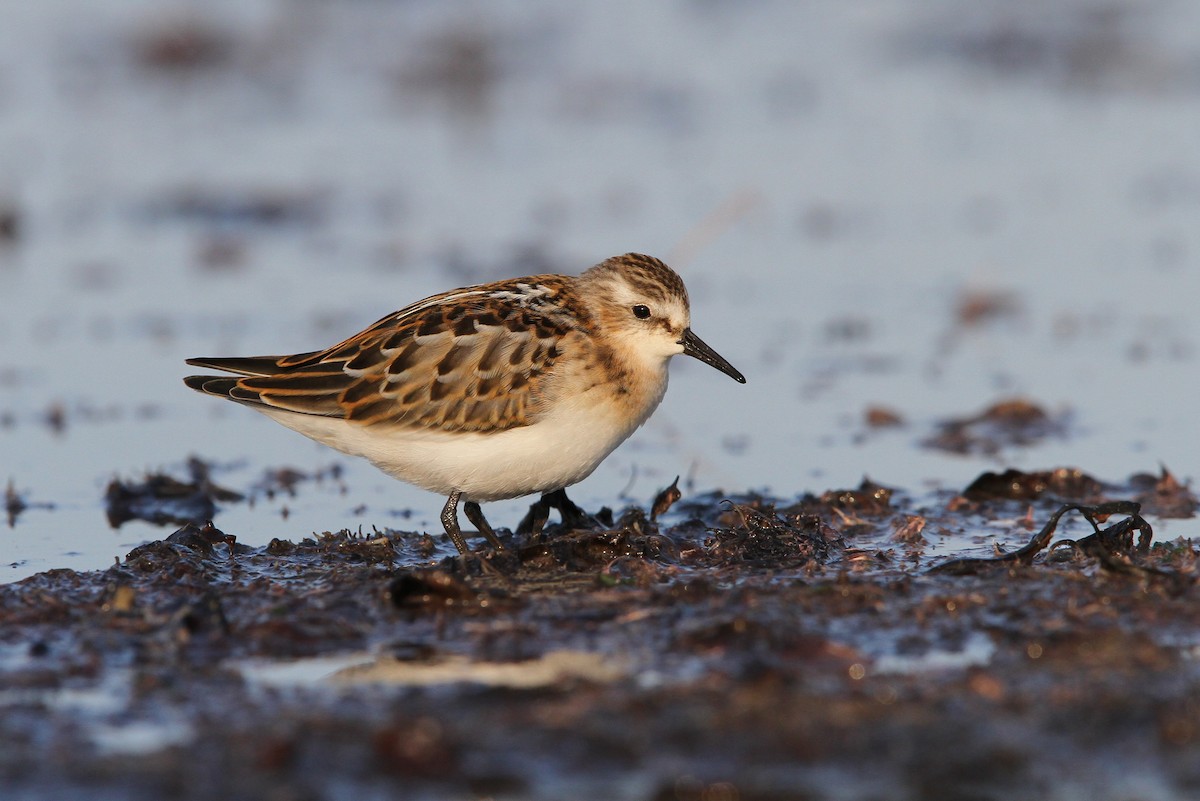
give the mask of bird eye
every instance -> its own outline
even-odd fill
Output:
[[[639,319],[649,319],[651,312],[648,306],[639,304],[632,307],[632,311],[635,317]]]

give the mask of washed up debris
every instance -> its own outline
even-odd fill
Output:
[[[192,459],[187,462],[191,480],[183,481],[162,473],[152,473],[137,482],[114,479],[105,490],[106,515],[110,525],[115,529],[132,520],[142,520],[158,525],[194,523],[201,524],[215,517],[218,503],[240,502],[245,499],[242,494],[219,486],[211,481],[208,466],[200,460]]]
[[[883,515],[892,512],[891,501],[893,490],[864,478],[856,490],[831,490],[822,494],[819,499],[821,504],[837,508],[847,512],[854,512],[866,515]]]
[[[1102,499],[1107,486],[1077,468],[1061,467],[1052,470],[1027,472],[1010,468],[1001,473],[985,472],[976,478],[962,493],[963,497],[974,501],[1000,499],[1009,500],[1034,500],[1047,495],[1065,501],[1096,502]]]
[[[977,327],[996,320],[1017,317],[1021,310],[1020,297],[1014,292],[1002,289],[974,289],[960,293],[955,303],[955,317],[959,325],[964,328]]]
[[[236,547],[236,537],[225,533],[218,529],[209,521],[202,526],[198,526],[190,523],[186,524],[166,538],[166,542],[188,548],[207,556],[214,552],[214,546],[221,544],[229,546],[232,554]]]
[[[1008,447],[1022,447],[1032,445],[1052,436],[1066,436],[1068,417],[1066,413],[1051,414],[1034,402],[1021,398],[1013,398],[996,403],[977,415],[943,421],[939,425],[939,432],[920,443],[925,447],[961,454],[993,455]]]
[[[1141,503],[1148,513],[1165,518],[1193,518],[1200,503],[1188,482],[1181,482],[1163,465],[1159,476],[1138,474],[1131,477],[1130,482],[1135,488],[1141,490],[1136,496],[1136,500]]]
[[[317,226],[326,217],[327,194],[319,189],[275,186],[241,187],[221,187],[196,185],[180,187],[147,204],[147,211],[152,217],[160,219],[175,219],[221,226],[225,228],[244,227]]]
[[[894,510],[892,504],[893,489],[864,478],[856,489],[834,489],[825,491],[819,497],[808,493],[796,503],[784,508],[782,512],[788,515],[808,514],[813,515],[832,515],[846,525],[856,525],[863,522],[862,518],[876,518],[891,515]]]
[[[798,502],[782,509],[784,515],[808,515],[831,520],[841,534],[848,537],[874,532],[881,518],[890,518],[894,511],[892,503],[893,489],[864,478],[857,489],[839,489],[829,490],[818,496],[807,494]]]
[[[650,520],[653,522],[660,516],[668,511],[676,502],[682,498],[682,493],[678,487],[679,478],[678,474],[670,486],[661,491],[655,498],[651,508]]]
[[[711,528],[705,544],[705,561],[714,566],[725,566],[741,563],[772,566],[782,568],[801,566],[811,562],[824,562],[844,548],[844,541],[839,533],[814,514],[780,515],[770,506],[760,509],[753,506],[728,502],[730,517],[736,517],[737,523],[727,527]]]
[[[871,405],[864,412],[864,422],[871,429],[902,427],[906,424],[902,415],[893,409],[880,405]]]
[[[1031,565],[1036,555],[1052,546],[1052,539],[1061,518],[1070,511],[1078,511],[1093,528],[1095,537],[1102,534],[1099,524],[1115,514],[1127,515],[1119,530],[1115,525],[1105,530],[1108,534],[1097,540],[1105,545],[1126,550],[1131,543],[1132,531],[1140,532],[1139,551],[1147,551],[1152,535],[1152,528],[1140,515],[1140,505],[1131,501],[1112,501],[1092,506],[1077,504],[1065,504],[1052,514],[1047,522],[1026,545],[1014,551],[1002,553],[994,557],[967,557],[952,559],[929,568],[931,572],[972,573],[977,569],[1000,564],[1010,565],[1014,564]],[[1092,544],[1090,537],[1085,539],[1089,548]],[[1062,540],[1066,543],[1081,544],[1070,540]]]
[[[927,523],[926,519],[919,515],[906,515],[892,537],[894,541],[913,546],[923,545],[926,541],[923,532]]]
[[[48,406],[43,415],[43,420],[53,433],[60,435],[64,433],[67,427],[67,415],[66,410],[62,404],[58,402],[53,402]]]
[[[272,501],[279,495],[296,498],[298,486],[305,482],[313,481],[319,484],[327,480],[338,483],[342,495],[346,493],[345,485],[341,482],[343,474],[342,466],[336,462],[310,473],[288,466],[267,469],[260,480],[254,484],[250,492],[252,499],[261,495]]]
[[[1014,551],[1001,553],[993,557],[971,557],[955,558],[931,567],[930,572],[960,575],[976,573],[996,566],[1031,565],[1037,555],[1043,551],[1067,548],[1076,554],[1096,558],[1107,571],[1164,579],[1181,591],[1196,582],[1196,576],[1139,564],[1138,559],[1148,554],[1153,536],[1152,526],[1141,515],[1141,505],[1135,501],[1119,500],[1092,505],[1078,504],[1065,504],[1052,514],[1047,522],[1026,545]],[[1065,538],[1053,542],[1053,536],[1062,517],[1072,511],[1077,512],[1092,526],[1093,533],[1078,540]],[[1099,526],[1115,515],[1124,515],[1122,519],[1105,528]]]
[[[7,521],[9,528],[14,527],[16,521],[19,516],[27,507],[26,503],[17,492],[11,478],[6,488],[4,498],[4,503]]]
[[[1131,493],[1147,515],[1168,518],[1189,518],[1195,516],[1200,503],[1188,482],[1179,481],[1164,465],[1158,475],[1143,473],[1134,474],[1122,485],[1112,485],[1097,479],[1075,467],[1061,467],[1050,470],[1024,471],[1010,468],[1000,473],[987,471],[981,474],[962,492],[961,498],[973,502],[1000,500],[1030,501],[1045,498],[1091,504],[1102,503],[1118,492]]]
[[[385,592],[386,597],[397,609],[429,611],[436,609],[479,609],[488,607],[492,603],[490,594],[467,583],[463,578],[438,569],[418,569],[400,572],[389,584]]]
[[[429,98],[444,104],[451,111],[468,119],[481,117],[489,111],[502,72],[496,51],[497,43],[490,32],[472,23],[451,28],[429,38],[425,47],[415,53],[397,77],[396,87],[406,100]]]
[[[645,521],[643,512],[639,517],[625,515],[617,527],[598,529],[561,529],[549,536],[530,538],[518,548],[520,567],[558,574],[564,571],[576,573],[603,570],[618,560],[641,559],[672,561],[676,552],[671,540],[657,533],[657,528]]]
[[[132,42],[133,55],[139,65],[148,69],[181,73],[213,68],[228,62],[234,48],[233,36],[213,21],[196,17],[188,17],[169,20],[159,20],[154,26],[145,28],[137,33]]]
[[[473,684],[485,687],[496,687],[528,690],[583,682],[607,684],[625,677],[626,672],[620,663],[602,654],[582,651],[554,650],[529,660],[492,662],[453,656],[417,662],[386,657],[344,668],[333,674],[329,680],[342,685],[369,684],[383,684],[418,687],[452,684]]]
[[[210,562],[217,557],[216,545],[227,545],[227,553],[230,558],[239,552],[248,553],[253,549],[238,544],[234,536],[226,534],[213,526],[210,521],[200,526],[188,522],[163,540],[157,540],[137,546],[126,555],[125,567],[144,573],[171,571],[177,573],[202,571],[206,562]],[[221,561],[229,561],[225,556],[220,556]]]
[[[22,226],[22,218],[20,210],[16,206],[0,200],[0,246],[15,243],[20,237]]]

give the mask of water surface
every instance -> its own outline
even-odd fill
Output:
[[[872,479],[907,489],[960,488],[983,469],[1075,465],[1109,481],[1165,464],[1183,478],[1196,475],[1196,255],[1200,250],[1200,52],[1185,32],[1200,27],[1200,9],[1183,1],[1098,11],[1089,4],[903,2],[599,4],[491,3],[468,10],[439,3],[89,3],[61,0],[11,8],[0,34],[0,222],[0,476],[28,506],[0,536],[1,581],[55,567],[96,568],[166,530],[143,523],[109,529],[101,500],[108,481],[160,470],[182,477],[190,455],[215,463],[219,483],[251,494],[266,472],[286,466],[309,474],[340,464],[341,480],[303,483],[296,494],[222,508],[216,524],[248,543],[356,526],[436,529],[441,500],[313,444],[246,410],[186,391],[187,356],[303,351],[331,344],[399,306],[452,286],[547,270],[574,272],[629,249],[666,257],[689,283],[695,330],[749,377],[744,387],[697,363],[675,363],[671,389],[656,416],[573,493],[586,506],[646,503],[678,473],[692,490],[763,490],[784,498]],[[942,418],[972,413],[1012,395],[1031,398],[1069,422],[1065,434],[990,455],[951,456],[920,446]],[[862,417],[875,404],[900,413],[904,427],[872,431]],[[497,525],[515,525],[523,504],[511,501],[488,509]],[[1165,537],[1191,534],[1188,520],[1163,527]]]

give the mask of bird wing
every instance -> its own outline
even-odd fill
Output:
[[[193,376],[184,380],[195,389],[252,405],[259,404],[297,413],[343,418],[359,423],[460,431],[497,431],[529,424],[540,409],[544,383],[575,336],[575,318],[565,312],[560,297],[568,289],[560,276],[536,276],[525,279],[459,290],[423,300],[387,316],[361,332],[326,350],[287,356],[189,359],[187,363],[241,374],[243,378]]]

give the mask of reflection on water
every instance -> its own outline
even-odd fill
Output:
[[[441,500],[335,455],[248,412],[193,395],[180,384],[187,355],[297,351],[329,344],[403,304],[451,286],[549,269],[575,272],[607,256],[635,249],[667,257],[688,281],[697,331],[748,376],[747,387],[713,380],[703,365],[679,364],[660,412],[575,493],[590,506],[646,503],[678,473],[692,489],[766,489],[786,498],[872,479],[918,492],[930,486],[961,487],[984,468],[1077,466],[1111,481],[1166,463],[1180,477],[1196,475],[1194,396],[1200,205],[1196,44],[1174,32],[1196,29],[1200,10],[1187,2],[1159,3],[1153,15],[1085,14],[1073,4],[981,4],[756,5],[588,6],[566,15],[552,2],[488,4],[469,19],[442,4],[221,2],[172,16],[153,2],[105,6],[62,0],[11,9],[0,37],[0,484],[11,480],[15,525],[0,534],[4,580],[53,567],[97,568],[164,530],[140,523],[109,530],[100,500],[110,480],[162,469],[183,478],[191,454],[218,464],[218,481],[245,493],[280,466],[314,474],[336,461],[344,477],[221,510],[217,523],[248,543],[356,526],[436,527]],[[920,446],[942,419],[969,416],[1006,397],[1029,397],[1070,422],[1066,434],[995,454],[949,455]],[[902,426],[870,427],[864,418],[873,407],[898,413]],[[520,520],[521,502],[488,511],[503,526]]]

